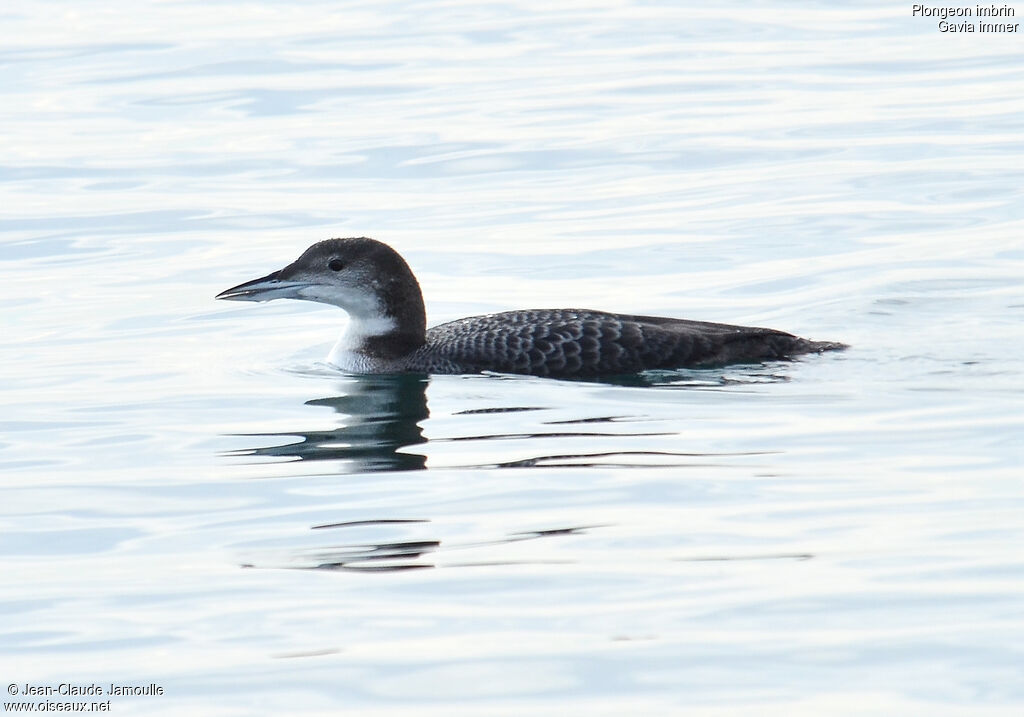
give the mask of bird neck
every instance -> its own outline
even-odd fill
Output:
[[[381,294],[379,306],[372,311],[354,311],[349,309],[349,322],[331,353],[329,360],[336,365],[342,366],[362,361],[385,363],[399,360],[425,344],[426,320],[424,306],[418,285],[414,284],[411,289],[407,283],[404,291],[386,291]]]

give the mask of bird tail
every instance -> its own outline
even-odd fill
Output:
[[[840,342],[826,341],[815,341],[802,339],[798,349],[800,353],[821,353],[827,351],[836,351],[848,349],[848,345]]]

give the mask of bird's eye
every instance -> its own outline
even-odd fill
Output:
[[[336,272],[342,270],[345,265],[343,261],[337,258],[333,258],[328,262],[328,266],[331,270]]]

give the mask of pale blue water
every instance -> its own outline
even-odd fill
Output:
[[[1024,238],[1024,62],[1020,34],[948,35],[901,3],[364,3],[115,3],[15,3],[0,15],[0,250],[2,318],[0,405],[0,676],[13,685],[160,685],[164,695],[109,697],[114,714],[605,715],[1006,715],[1024,712]],[[419,274],[432,323],[493,310],[570,305],[769,326],[853,345],[851,351],[778,364],[662,374],[630,386],[474,375],[403,380],[339,376],[320,364],[345,319],[338,310],[291,301],[252,306],[212,301],[217,291],[280,267],[317,239],[368,234],[398,247]]]

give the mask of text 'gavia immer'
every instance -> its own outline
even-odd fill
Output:
[[[228,300],[265,301],[280,298],[304,299],[338,306],[349,314],[349,324],[327,359],[341,370],[357,373],[423,373],[454,374],[486,371],[564,378],[580,378],[629,374],[652,369],[699,368],[782,359],[796,355],[846,348],[842,343],[812,341],[774,330],[668,318],[617,314],[581,309],[521,310],[464,318],[427,329],[420,285],[404,259],[388,245],[367,237],[324,240],[309,247],[297,260],[279,271],[228,289],[215,297]]]

